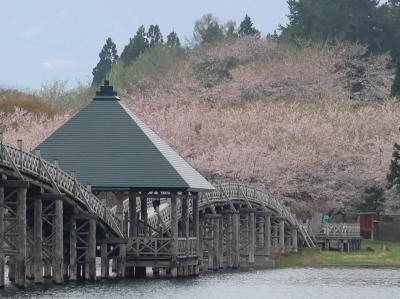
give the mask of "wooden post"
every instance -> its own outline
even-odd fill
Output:
[[[187,192],[183,193],[184,197],[183,195],[181,202],[182,214],[181,224],[182,222],[182,237],[187,239],[186,244],[186,246],[185,255],[188,256],[189,236],[189,212],[188,193]]]
[[[200,255],[200,250],[199,231],[199,193],[195,193],[193,197],[192,203],[193,217],[193,237],[195,237],[197,238],[196,247],[196,251],[198,258]]]
[[[219,230],[218,250],[219,255],[218,262],[219,260],[218,266],[219,268],[223,268],[224,266],[224,250],[223,246],[224,242],[223,243],[224,235],[224,227],[222,214],[218,220]]]
[[[282,219],[280,219],[279,222],[279,248],[282,254],[283,253],[285,252],[285,221]]]
[[[213,270],[215,270],[219,269],[220,262],[219,245],[220,237],[219,239],[220,230],[219,226],[220,222],[218,218],[216,217],[212,219],[213,223]]]
[[[255,261],[255,241],[256,237],[255,220],[255,216],[254,212],[249,212],[249,218],[248,216],[249,226],[249,252],[248,259],[249,263],[254,263]]]
[[[232,247],[232,237],[233,233],[232,226],[232,212],[229,212],[226,216],[227,225],[226,228],[227,229],[226,234],[226,254],[227,266],[228,268],[232,268],[233,267],[232,262],[233,258]]]
[[[271,253],[271,218],[270,214],[266,214],[268,215],[265,215],[264,224],[264,235],[265,233],[264,240],[264,251],[266,255],[270,255]]]
[[[3,252],[4,248],[4,243],[5,225],[4,218],[5,214],[4,203],[5,198],[4,195],[4,186],[0,186],[0,288],[4,287],[5,283],[5,257]]]
[[[15,284],[20,287],[25,286],[26,278],[26,239],[27,235],[26,224],[26,197],[27,187],[22,187],[18,188],[17,195],[18,208],[17,209],[18,220],[17,229],[17,251],[15,269]]]
[[[117,276],[120,278],[125,278],[126,270],[126,244],[120,244],[119,247],[119,256],[117,266]]]
[[[116,192],[117,201],[116,208],[116,215],[120,223],[120,226],[122,232],[123,230],[123,220],[124,216],[123,211],[123,193],[121,192]]]
[[[107,243],[102,243],[101,246],[101,278],[108,278],[109,276],[109,262],[107,254],[108,254],[107,249]]]
[[[232,250],[232,267],[235,268],[239,268],[240,262],[240,214],[237,212],[232,214],[232,244],[231,242]]]
[[[77,274],[78,270],[77,263],[77,250],[76,246],[77,242],[76,221],[75,217],[72,217],[70,225],[69,234],[69,255],[70,259],[69,263],[70,273],[70,277],[69,277],[71,281],[76,281],[77,279]]]
[[[144,224],[143,231],[144,236],[147,236],[148,234],[148,226],[147,228],[148,220],[148,214],[147,203],[147,199],[146,195],[142,195],[140,199],[141,199],[141,220],[142,220]]]
[[[173,277],[177,277],[177,268],[176,264],[178,252],[178,229],[177,208],[177,200],[176,193],[171,193],[170,214],[171,212],[170,218],[171,216],[171,255],[172,259],[171,264],[171,276]]]
[[[42,261],[43,257],[42,252],[42,242],[43,235],[42,231],[43,227],[42,210],[42,200],[38,199],[35,199],[34,204],[34,245],[33,252],[34,274],[34,283],[43,283],[43,265]]]
[[[88,252],[89,280],[91,281],[95,281],[96,279],[96,219],[90,219],[89,222],[89,233]]]
[[[137,206],[136,197],[136,193],[132,191],[130,191],[129,194],[129,216],[130,220],[129,235],[131,237],[136,237],[137,235],[137,219],[136,214]]]
[[[55,199],[55,209],[53,225],[54,238],[53,267],[53,281],[58,284],[64,283],[64,278],[63,274],[64,272],[63,268],[64,264],[63,247],[63,201],[60,199]]]
[[[292,233],[292,242],[293,252],[298,252],[298,233],[296,228],[293,228]]]

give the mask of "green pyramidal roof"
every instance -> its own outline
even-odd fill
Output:
[[[123,190],[131,188],[141,189],[168,190],[205,191],[215,189],[212,185],[194,169],[120,101],[113,89],[106,81],[105,84],[90,103],[56,131],[37,147],[41,152],[43,158],[50,161],[58,158],[60,168],[67,172],[75,171],[80,182],[92,185],[93,190]]]

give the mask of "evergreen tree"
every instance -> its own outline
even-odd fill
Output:
[[[236,28],[236,22],[234,21],[228,21],[224,26],[224,31],[225,37],[229,39],[237,37],[238,35]]]
[[[249,35],[255,35],[261,33],[256,29],[254,28],[253,23],[250,17],[246,14],[245,18],[244,19],[240,24],[238,32],[240,36]]]
[[[362,200],[362,202],[358,204],[357,209],[361,212],[374,212],[378,214],[378,215],[384,210],[384,206],[385,198],[383,197],[384,191],[382,188],[374,186],[365,189],[364,194]]]
[[[125,47],[121,55],[121,60],[123,61],[124,65],[127,65],[136,60],[137,57],[146,50],[149,46],[148,41],[146,37],[145,27],[144,26],[140,26],[136,33],[134,37],[130,39],[129,43]]]
[[[159,43],[163,43],[163,39],[162,34],[158,25],[150,25],[147,35],[148,42],[150,47],[152,47],[157,44]]]
[[[98,85],[102,83],[105,78],[110,71],[113,65],[117,62],[118,58],[116,46],[114,42],[113,42],[111,38],[107,38],[106,42],[101,51],[99,55],[100,60],[92,72],[93,76],[92,86]]]
[[[181,44],[178,36],[175,31],[173,31],[167,36],[167,40],[166,44],[170,47],[180,47]]]
[[[400,145],[396,143],[394,146],[394,149],[392,154],[392,158],[389,169],[389,173],[387,175],[387,180],[391,186],[400,184]]]
[[[194,32],[193,36],[195,41],[200,44],[204,44],[217,42],[223,40],[224,36],[223,31],[223,26],[220,25],[217,18],[211,14],[207,14],[200,19],[195,22]]]

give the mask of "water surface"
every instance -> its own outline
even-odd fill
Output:
[[[24,290],[17,289],[11,285],[7,285],[4,290],[0,290],[0,298],[109,298],[113,299],[124,298],[194,298],[204,299],[219,298],[223,299],[240,298],[250,299],[263,298],[294,298],[298,299],[307,298],[383,298],[387,299],[400,298],[400,269],[341,268],[300,268],[294,269],[265,270],[246,272],[213,273],[203,275],[197,278],[185,279],[154,279],[118,280],[102,281],[94,283],[84,283],[70,284],[63,286],[55,286],[51,284],[40,286],[31,286]]]

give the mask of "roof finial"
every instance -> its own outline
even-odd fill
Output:
[[[119,100],[119,98],[117,96],[117,91],[116,93],[113,89],[113,86],[111,86],[109,80],[104,80],[104,85],[100,86],[100,91],[96,91],[96,95],[94,98],[94,100]]]
[[[104,80],[104,86],[109,86],[109,80]]]

